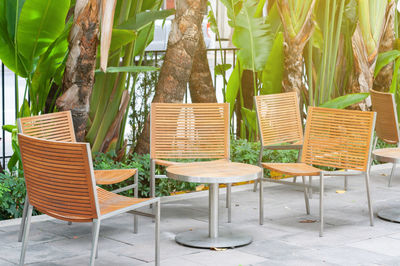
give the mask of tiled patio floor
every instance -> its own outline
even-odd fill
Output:
[[[301,189],[282,185],[273,184],[265,186],[265,222],[263,226],[258,225],[258,194],[251,191],[251,185],[234,188],[233,201],[232,224],[227,224],[224,195],[225,190],[221,190],[220,205],[220,225],[250,233],[255,240],[250,245],[238,248],[218,251],[190,248],[178,245],[174,240],[176,234],[187,230],[208,228],[208,201],[207,192],[201,192],[184,199],[163,203],[161,211],[161,265],[181,265],[185,266],[204,265],[394,265],[400,265],[400,224],[383,221],[376,217],[376,212],[384,208],[400,206],[400,179],[398,175],[393,179],[393,188],[386,187],[390,168],[380,166],[373,169],[371,183],[375,217],[375,227],[370,227],[369,222],[364,180],[362,176],[349,178],[349,191],[340,195],[335,191],[343,188],[343,177],[326,179],[325,213],[325,235],[321,239],[318,235],[319,223],[301,223],[305,220],[318,220],[319,195],[316,187],[311,201],[311,216],[305,215],[304,198]],[[25,261],[29,265],[88,265],[91,245],[91,224],[73,224],[69,226],[64,222],[42,217],[34,217]],[[154,224],[147,218],[140,217],[139,234],[133,234],[132,215],[126,214],[102,222],[99,244],[99,255],[95,265],[154,265]],[[0,265],[16,265],[19,260],[21,244],[17,242],[18,220],[14,222],[0,222]],[[319,185],[316,178],[313,185]]]

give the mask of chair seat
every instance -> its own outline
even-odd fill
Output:
[[[96,184],[103,185],[115,184],[123,181],[131,177],[135,174],[137,170],[135,169],[115,169],[111,170],[96,170],[94,171],[96,182]]]
[[[304,163],[264,163],[260,164],[265,168],[271,170],[279,172],[290,175],[299,176],[312,176],[319,175],[321,171],[320,169],[314,167]]]
[[[374,159],[375,159],[381,162],[398,163],[400,163],[400,148],[384,148],[382,149],[377,149],[372,152]]]
[[[127,197],[107,191],[98,187],[97,186],[97,191],[100,210],[101,215],[104,215],[111,212],[131,206],[145,201],[150,200],[150,198],[135,198]]]

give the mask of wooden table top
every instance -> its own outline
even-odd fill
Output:
[[[372,152],[373,156],[373,158],[381,162],[398,163],[400,163],[400,148],[383,148],[381,149],[377,149]]]
[[[226,161],[208,161],[206,162],[198,162],[175,165],[167,167],[167,177],[182,181],[202,183],[230,183],[254,180],[262,176],[262,168],[252,165]]]

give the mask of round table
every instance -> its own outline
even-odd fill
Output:
[[[252,236],[240,233],[235,230],[219,229],[218,222],[219,183],[225,184],[248,181],[257,179],[262,176],[262,169],[257,166],[247,164],[224,161],[208,161],[206,162],[200,162],[180,164],[167,167],[167,177],[177,180],[183,181],[209,184],[209,227],[208,232],[205,230],[195,230],[181,233],[176,236],[175,240],[180,244],[193,247],[206,248],[221,248],[234,247],[246,245],[252,242]]]
[[[391,163],[395,164],[399,164],[400,162],[400,148],[385,148],[381,149],[377,149],[372,152],[373,159],[375,159],[381,162]],[[400,223],[400,209],[397,207],[393,208],[391,208],[380,210],[377,214],[378,217],[384,220],[386,220],[392,222]],[[393,172],[392,172],[390,178],[392,177],[393,173]],[[389,187],[390,185],[390,179],[389,181]],[[393,171],[394,171],[394,167],[392,171]]]

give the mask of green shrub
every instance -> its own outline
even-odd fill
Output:
[[[7,171],[4,173],[0,173],[0,220],[21,217],[22,215],[25,198],[26,193],[25,184],[22,171],[15,171],[11,172]]]
[[[103,154],[99,153],[95,155],[94,166],[95,169],[120,169],[137,168],[139,171],[139,197],[150,197],[150,158],[149,154],[143,155],[134,154],[130,156],[123,162],[115,162],[112,158],[116,155],[112,153]],[[173,192],[187,190],[191,191],[195,190],[197,184],[173,180],[171,179],[156,179],[156,196],[164,196],[169,195]],[[111,185],[103,186],[106,190],[111,190],[126,186],[132,182],[132,178],[120,183]],[[165,167],[156,167],[156,174],[165,174]],[[133,191],[129,190],[120,194],[128,196],[133,196]]]

